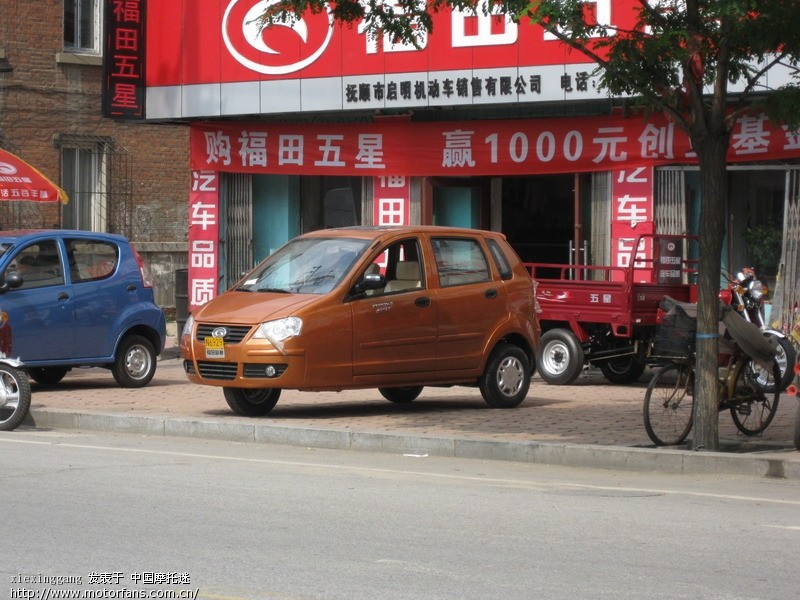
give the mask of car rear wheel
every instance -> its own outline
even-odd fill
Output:
[[[281,388],[259,389],[224,387],[223,391],[225,399],[231,409],[237,414],[244,416],[260,416],[266,414],[274,408],[280,398],[281,392]]]
[[[27,371],[31,379],[42,385],[56,385],[63,379],[69,370],[68,368],[54,367],[35,367],[27,369]]]
[[[541,339],[541,354],[539,364],[539,373],[543,380],[549,384],[562,385],[568,385],[574,382],[582,371],[585,361],[585,357],[582,347],[573,333],[564,329],[553,329],[546,332]]]
[[[143,387],[149,383],[154,376],[157,362],[154,347],[146,337],[136,335],[132,335],[123,339],[118,349],[116,359],[111,369],[116,382],[122,387],[131,388]]]
[[[496,408],[512,408],[518,406],[526,397],[529,389],[531,378],[531,368],[529,359],[525,352],[518,347],[511,344],[501,343],[491,352],[485,371],[480,380],[479,385],[482,396],[489,406]]]
[[[411,402],[417,398],[423,389],[423,386],[413,386],[411,387],[378,388],[378,390],[383,397],[391,402],[400,403],[406,403]]]

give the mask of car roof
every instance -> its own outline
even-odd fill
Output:
[[[358,226],[322,229],[305,233],[298,237],[344,237],[364,239],[377,239],[389,235],[409,235],[422,234],[435,235],[494,236],[505,237],[502,233],[468,228],[427,225],[409,226]]]
[[[27,241],[47,237],[57,237],[61,238],[66,237],[99,239],[121,243],[127,242],[127,238],[121,235],[88,231],[84,230],[56,229],[42,229],[10,230],[0,231],[0,242],[16,244]]]

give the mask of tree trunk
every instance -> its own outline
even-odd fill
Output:
[[[717,360],[719,325],[719,300],[721,253],[725,231],[725,221],[727,193],[727,165],[726,156],[729,144],[729,134],[721,127],[717,133],[706,131],[700,136],[693,136],[693,143],[699,159],[702,195],[699,232],[698,319],[696,354],[693,450],[715,451],[719,449]]]

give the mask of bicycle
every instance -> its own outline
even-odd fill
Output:
[[[774,383],[781,380],[781,372],[776,360],[772,364],[772,369],[760,368],[750,355],[744,352],[737,341],[726,337],[720,340],[720,360],[718,364],[718,397],[719,411],[729,410],[733,421],[739,431],[748,436],[756,435],[764,431],[772,421],[777,410],[780,394],[780,386]],[[690,343],[683,345],[683,352],[673,354],[668,362],[659,368],[650,381],[645,394],[643,410],[644,423],[648,436],[657,446],[678,445],[684,442],[691,430],[693,423],[694,388],[695,376],[695,355]],[[743,334],[737,324],[738,331],[728,328],[734,338]],[[683,340],[687,340],[686,332],[694,333],[687,327],[682,330]],[[687,318],[684,312],[682,316],[685,324]]]

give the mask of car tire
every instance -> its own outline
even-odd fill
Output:
[[[423,390],[423,386],[413,386],[409,387],[378,388],[378,390],[383,397],[390,402],[399,403],[407,403],[411,402],[417,398]]]
[[[0,431],[10,431],[22,424],[29,412],[31,401],[30,383],[24,370],[0,363],[0,386],[2,386],[0,408]]]
[[[26,369],[30,378],[40,385],[51,386],[58,384],[65,376],[69,370],[68,368],[56,367],[35,367]]]
[[[574,382],[582,371],[586,359],[582,348],[574,334],[570,331],[563,329],[552,329],[542,335],[540,358],[538,362],[540,375],[545,382],[556,385],[568,385]]]
[[[266,389],[260,388],[253,389],[245,388],[224,387],[223,392],[226,401],[233,412],[239,415],[252,417],[257,416],[261,416],[271,411],[277,403],[281,394],[281,388],[270,388]]]
[[[137,335],[131,335],[124,338],[119,345],[115,361],[111,369],[114,378],[119,385],[126,388],[138,388],[147,385],[152,379],[156,371],[157,359],[153,345],[147,338]]]
[[[493,350],[487,362],[486,368],[478,383],[482,395],[487,404],[493,408],[513,408],[520,405],[527,395],[531,380],[531,370],[530,361],[526,353],[520,347],[507,343],[500,343]]]

